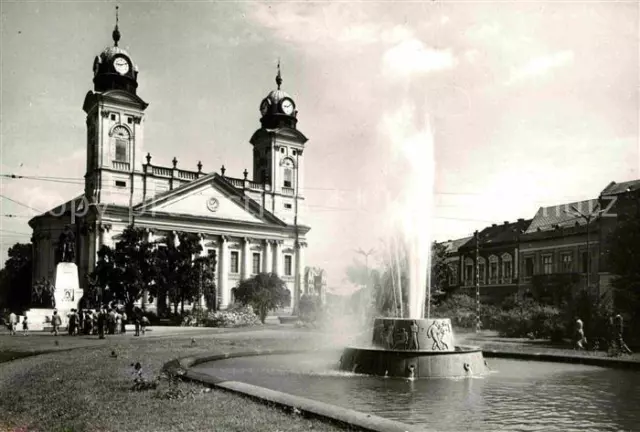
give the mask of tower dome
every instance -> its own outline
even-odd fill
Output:
[[[137,66],[133,62],[129,53],[118,45],[121,35],[118,26],[118,6],[116,6],[116,24],[112,34],[114,45],[106,47],[99,55],[95,57],[93,65],[95,91],[103,92],[114,89],[121,89],[136,95],[138,70]]]
[[[262,126],[269,129],[273,129],[281,127],[289,127],[295,129],[297,122],[297,111],[295,103],[291,96],[280,88],[283,80],[281,75],[279,61],[278,63],[278,70],[276,78],[277,89],[271,91],[262,101],[260,105],[261,119]]]

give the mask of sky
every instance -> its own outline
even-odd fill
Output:
[[[111,43],[115,4],[120,5],[121,46],[128,50],[139,69],[138,95],[148,102],[144,149],[152,154],[154,164],[168,165],[175,155],[179,168],[195,170],[199,160],[205,172],[218,171],[223,163],[229,176],[241,177],[243,169],[252,167],[250,137],[259,126],[259,103],[275,85],[276,63],[281,60],[284,90],[291,94],[298,107],[298,127],[306,136],[305,207],[309,226],[307,264],[326,269],[331,290],[349,289],[344,268],[364,258],[355,250],[373,250],[370,265],[384,258],[384,242],[394,230],[393,217],[407,208],[425,212],[420,224],[431,239],[444,240],[464,237],[492,223],[533,217],[539,207],[596,197],[607,184],[640,178],[639,111],[639,6],[637,2],[457,2],[223,2],[1,1],[0,173],[52,177],[49,181],[1,178],[0,258],[4,261],[10,245],[30,238],[29,218],[82,192],[86,150],[83,99],[92,86],[92,59]],[[408,189],[419,206],[405,207]]]

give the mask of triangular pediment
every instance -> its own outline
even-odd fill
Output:
[[[174,190],[165,193],[137,206],[136,213],[179,215],[184,215],[209,218],[213,220],[226,220],[238,222],[245,222],[255,224],[272,224],[285,225],[283,222],[264,209],[257,203],[241,192],[236,190],[223,178],[216,173],[212,173],[199,179]]]

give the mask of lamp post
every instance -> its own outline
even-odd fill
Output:
[[[474,235],[476,241],[475,250],[475,260],[476,270],[475,272],[476,276],[475,280],[476,290],[476,334],[480,331],[481,324],[480,313],[480,279],[479,268],[480,270],[479,261],[479,232],[475,230]]]
[[[360,248],[354,251],[359,254],[364,256],[365,258],[366,277],[365,288],[369,287],[368,286],[369,281],[370,277],[368,263],[368,257],[376,251],[373,248],[366,252]]]
[[[586,265],[587,275],[587,289],[590,290],[591,288],[591,265],[590,242],[590,225],[591,221],[595,219],[605,211],[603,210],[597,210],[598,206],[598,204],[592,213],[583,213],[578,210],[575,206],[571,206],[571,211],[565,211],[566,214],[572,215],[585,220],[586,224],[586,235],[587,261]]]

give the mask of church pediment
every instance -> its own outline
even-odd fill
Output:
[[[227,220],[239,222],[246,222],[256,224],[274,224],[283,225],[285,224],[263,208],[259,204],[243,194],[238,192],[216,173],[212,173],[172,191],[167,192],[135,207],[137,213],[185,215],[210,218],[214,220]]]

